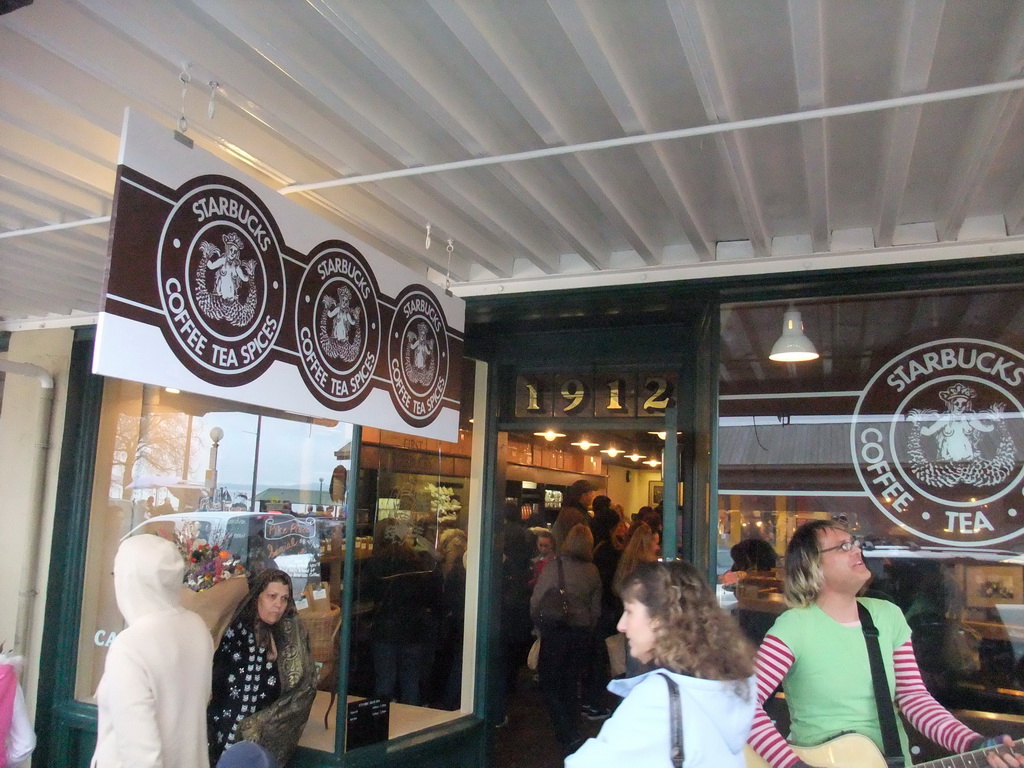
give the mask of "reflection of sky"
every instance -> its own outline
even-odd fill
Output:
[[[329,487],[332,472],[339,462],[333,454],[351,441],[351,425],[342,423],[333,428],[308,423],[264,417],[261,424],[257,483],[260,488],[294,486],[316,489],[322,477],[325,492]],[[225,432],[219,446],[217,462],[218,484],[251,485],[256,446],[257,416],[238,412],[212,412],[194,420],[193,433],[202,440],[203,448],[198,456],[193,455],[193,471],[198,470],[200,478],[207,467],[211,442],[209,432],[214,427],[219,427]]]

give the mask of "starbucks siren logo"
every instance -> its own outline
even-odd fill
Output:
[[[185,188],[164,224],[159,245],[158,268],[160,296],[167,320],[165,334],[173,339],[170,345],[181,363],[205,381],[221,386],[232,386],[254,380],[270,363],[270,354],[281,328],[284,309],[285,283],[278,235],[261,201],[239,183],[226,177],[201,177],[193,186]]]
[[[448,379],[450,362],[446,321],[442,308],[433,294],[416,286],[410,286],[397,297],[395,312],[388,338],[388,368],[392,385],[392,399],[403,419],[411,425],[422,426],[431,423],[440,412]]]
[[[369,394],[379,356],[381,329],[378,288],[373,273],[359,251],[342,241],[329,241],[319,245],[313,253],[299,286],[299,300],[296,312],[296,337],[299,341],[302,376],[310,390],[323,404],[333,408],[353,408]]]
[[[969,546],[991,545],[1019,537],[1024,519],[1023,467],[1017,457],[1017,446],[1024,444],[1024,356],[1008,347],[977,339],[945,339],[921,345],[890,361],[875,374],[858,400],[852,423],[851,448],[858,478],[878,509],[899,526],[931,542]]]

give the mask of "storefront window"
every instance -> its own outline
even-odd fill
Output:
[[[468,419],[456,444],[368,428],[362,432],[356,515],[358,544],[349,684],[350,701],[389,702],[387,737],[393,738],[446,721],[471,711],[472,655],[464,653],[467,606],[467,570],[469,563],[470,426]],[[350,730],[349,749],[356,745]]]
[[[182,602],[203,616],[217,636],[247,590],[245,577],[271,566],[291,574],[300,607],[299,618],[309,631],[323,689],[333,690],[336,685],[341,569],[334,565],[344,543],[344,521],[348,511],[344,479],[348,473],[353,429],[346,424],[245,407],[234,403],[111,379],[105,382],[92,500],[75,698],[92,702],[110,644],[125,625],[115,603],[112,574],[113,559],[121,538],[138,533],[155,533],[176,542],[187,562]]]
[[[368,711],[359,713],[357,738],[350,724],[348,750],[444,722],[472,710],[473,652],[465,652],[467,604],[475,601],[475,590],[467,595],[471,429],[472,397],[463,400],[463,426],[455,443],[363,428],[356,499],[347,498],[355,434],[348,424],[280,412],[108,378],[104,385],[93,487],[75,698],[93,702],[109,645],[125,625],[115,602],[112,568],[118,545],[125,536],[152,532],[176,542],[187,564],[182,603],[203,615],[217,639],[247,589],[246,579],[272,566],[289,572],[318,671],[317,694],[299,745],[333,753],[336,745],[336,718],[352,723],[351,710],[336,701],[344,636],[351,635],[347,705],[368,702]],[[347,552],[346,529],[350,514],[355,525],[353,619],[350,633],[342,633]],[[367,717],[378,719],[383,707],[385,725],[367,732]],[[464,388],[472,394],[472,364],[466,363]],[[396,558],[408,568],[390,568]]]
[[[767,565],[733,564],[732,548],[744,540],[759,540],[780,556],[795,528],[809,519],[837,519],[866,540],[865,559],[874,576],[869,593],[900,604],[914,631],[915,648],[928,685],[939,700],[952,708],[1021,713],[1024,696],[1024,535],[1021,496],[1024,485],[1024,321],[1018,311],[1023,289],[1000,287],[806,301],[788,304],[735,304],[722,307],[719,445],[719,575],[726,583],[722,602],[735,610],[754,639],[760,639],[782,609],[780,572]],[[767,358],[782,329],[785,311],[799,310],[805,331],[821,357],[808,362],[778,363]]]

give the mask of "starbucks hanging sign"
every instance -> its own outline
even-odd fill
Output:
[[[861,484],[879,510],[900,527],[930,542],[967,546],[996,545],[1024,534],[1024,465],[1021,460],[1024,434],[1024,356],[1009,347],[978,339],[952,338],[923,344],[892,359],[876,373],[858,399],[850,436],[853,461]]]
[[[93,367],[96,373],[310,415],[449,440],[458,438],[459,382],[463,344],[464,302],[418,280],[413,272],[207,153],[176,141],[169,130],[135,114],[126,118],[116,190],[103,309],[99,319]]]

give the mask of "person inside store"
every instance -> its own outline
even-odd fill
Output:
[[[721,584],[732,584],[738,581],[748,572],[764,572],[773,570],[777,564],[778,556],[769,542],[759,538],[751,538],[740,541],[729,550],[732,561],[731,568],[721,577]]]
[[[661,537],[663,526],[663,520],[661,512],[662,506],[660,503],[657,508],[646,506],[642,507],[633,517],[633,521],[630,528],[630,532],[641,523],[645,523]]]
[[[615,594],[621,594],[624,586],[640,564],[657,561],[660,553],[660,540],[657,533],[645,522],[639,522],[631,530],[624,549],[619,559],[612,581],[612,588]],[[623,637],[626,644],[625,661],[625,676],[633,677],[647,670],[634,654],[629,652],[627,635]]]
[[[441,580],[440,568],[434,566],[413,547],[413,538],[408,521],[388,517],[375,525],[372,555],[362,566],[360,575],[361,599],[373,604],[370,628],[374,676],[374,695],[385,700],[418,706],[422,704],[424,670],[429,670],[429,652],[436,635],[438,615],[440,610]]]
[[[509,702],[515,697],[520,671],[527,663],[530,648],[533,643],[533,624],[530,617],[531,577],[531,558],[535,550],[534,535],[525,527],[515,502],[506,502],[501,536],[502,550],[500,598],[500,652],[499,663],[501,671],[494,725],[501,728],[508,723]],[[550,539],[550,532],[541,528],[546,533]]]
[[[539,630],[540,642],[538,669],[540,688],[558,743],[564,754],[569,754],[579,746],[580,680],[583,666],[601,610],[601,582],[599,573],[593,563],[593,534],[588,526],[580,523],[569,531],[554,560],[545,567],[534,589],[530,602],[531,617]]]
[[[619,768],[636,765],[669,765],[675,741],[681,748],[687,768],[741,768],[745,765],[744,748],[755,709],[754,650],[731,617],[718,606],[716,595],[693,566],[682,561],[640,563],[626,580],[619,593],[625,607],[617,627],[629,640],[630,652],[638,661],[653,668],[640,676],[610,681],[609,690],[624,698],[595,738],[589,739],[565,761],[565,768]],[[680,705],[674,714],[671,701],[674,689]]]
[[[1009,736],[986,738],[967,727],[941,706],[925,688],[915,657],[910,628],[898,606],[885,600],[859,597],[872,576],[863,559],[860,543],[846,528],[832,520],[815,520],[798,527],[788,545],[785,557],[784,597],[791,609],[781,614],[766,635],[757,656],[758,696],[754,725],[749,738],[750,746],[773,768],[804,768],[817,762],[817,753],[793,751],[762,707],[781,682],[791,719],[790,740],[795,745],[821,745],[842,733],[862,734],[873,742],[880,755],[867,751],[863,760],[880,759],[885,749],[862,620],[861,607],[876,628],[889,691],[904,717],[922,734],[955,754],[984,748],[988,765],[998,768],[1014,768],[1024,763],[1013,751]],[[907,735],[897,717],[895,725],[906,766],[911,765]]]
[[[565,493],[562,506],[551,528],[556,544],[556,550],[561,544],[567,534],[575,525],[580,523],[590,526],[591,522],[590,506],[597,493],[597,489],[591,482],[581,479],[570,485]]]
[[[774,570],[777,565],[778,557],[772,546],[765,539],[751,538],[740,541],[731,548],[732,566],[719,580],[725,589],[736,591],[739,598],[741,589],[740,583],[749,578],[764,575],[774,580]],[[742,602],[732,611],[742,629],[753,642],[759,645],[776,617],[772,613],[750,609]],[[756,591],[759,585],[755,582],[751,587]]]
[[[605,702],[607,684],[611,677],[609,653],[606,638],[617,635],[616,625],[622,610],[621,602],[613,587],[614,577],[621,554],[615,545],[613,534],[620,521],[619,515],[612,507],[611,499],[605,495],[597,495],[592,502],[594,515],[591,525],[594,538],[593,561],[600,575],[602,584],[602,596],[601,609],[583,676],[584,689],[582,713],[587,720],[596,721],[606,719],[611,713]]]
[[[532,589],[535,585],[542,571],[547,564],[554,556],[555,543],[551,532],[545,529],[536,529],[535,537],[534,552],[531,561],[531,575],[528,586]]]
[[[214,655],[212,677],[212,695],[207,711],[210,765],[215,765],[228,745],[241,741],[255,742],[270,752],[281,765],[286,764],[296,746],[311,709],[316,693],[317,670],[310,650],[309,638],[297,614],[290,575],[275,568],[267,568],[251,579],[249,592],[236,609]]]
[[[97,741],[91,768],[126,768],[140,766],[187,768],[207,768],[205,707],[211,691],[211,664],[214,652],[210,631],[198,615],[181,607],[181,594],[185,571],[184,561],[175,544],[153,533],[132,536],[121,543],[114,558],[113,572],[116,603],[127,625],[110,645],[96,695],[98,719]]]
[[[466,585],[466,554],[469,546],[466,532],[458,528],[448,528],[441,532],[439,542],[441,577],[440,613],[437,642],[430,674],[427,698],[433,707],[451,711],[459,708],[461,693]]]

